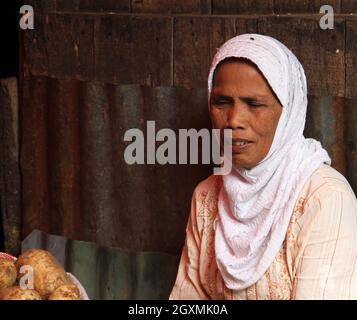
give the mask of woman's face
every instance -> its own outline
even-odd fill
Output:
[[[239,167],[250,168],[258,164],[268,153],[272,144],[274,136],[282,110],[282,106],[273,93],[265,79],[257,68],[252,64],[242,61],[229,61],[225,62],[216,69],[213,86],[210,98],[210,115],[213,127],[221,130],[221,147],[223,144],[223,129],[232,129],[232,160],[233,164]]]

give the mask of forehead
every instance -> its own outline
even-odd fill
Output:
[[[217,94],[227,94],[232,91],[240,91],[241,93],[258,96],[274,95],[267,81],[259,69],[251,62],[238,60],[239,61],[224,61],[223,63],[219,64],[214,73],[212,93]]]

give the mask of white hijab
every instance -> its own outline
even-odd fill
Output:
[[[244,289],[252,285],[262,277],[274,260],[283,243],[296,201],[300,191],[314,171],[324,163],[330,165],[331,161],[328,155],[319,142],[313,139],[306,139],[303,135],[307,106],[307,98],[306,79],[302,65],[288,48],[274,38],[257,34],[245,34],[234,37],[222,45],[214,57],[208,79],[209,96],[211,91],[214,71],[219,62],[229,57],[239,57],[246,58],[255,63],[263,74],[280,101],[283,107],[272,145],[267,155],[261,162],[251,169],[233,167],[230,174],[223,176],[223,185],[219,195],[218,206],[218,213],[215,231],[215,251],[217,264],[227,287],[236,290]]]

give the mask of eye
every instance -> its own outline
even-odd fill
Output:
[[[254,107],[259,107],[264,106],[264,104],[256,101],[254,100],[247,100],[246,102],[249,106]]]
[[[215,100],[213,101],[213,105],[219,108],[225,107],[230,105],[231,103],[231,102],[227,100],[223,100],[219,99],[221,100]]]

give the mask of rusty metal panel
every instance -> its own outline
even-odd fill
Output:
[[[306,137],[310,137],[319,140],[328,152],[332,160],[332,166],[345,176],[346,174],[346,158],[345,129],[345,124],[344,117],[346,106],[345,107],[346,101],[344,98],[336,97],[321,97],[309,96],[309,105],[307,113],[306,127],[304,133]]]
[[[0,79],[0,172],[0,245],[5,251],[15,255],[19,253],[21,234],[21,180],[19,164],[19,132],[18,109],[18,86],[16,78]]]
[[[23,174],[23,204],[24,236],[37,229],[81,240],[93,241],[105,246],[118,246],[135,250],[153,250],[177,254],[181,249],[193,190],[196,184],[212,172],[210,166],[160,165],[126,165],[123,156],[128,142],[123,141],[125,130],[132,128],[139,128],[146,132],[146,120],[156,120],[156,130],[163,128],[205,128],[210,126],[206,105],[206,89],[192,89],[161,87],[153,88],[136,85],[119,86],[97,82],[84,82],[73,80],[59,80],[42,77],[35,77],[24,82],[22,106],[22,146],[21,163]]]
[[[181,128],[210,128],[207,107],[206,89],[187,89],[180,87],[160,87],[154,88],[138,85],[116,85],[97,82],[85,82],[74,80],[60,80],[43,77],[35,77],[24,82],[22,108],[22,143],[21,164],[23,175],[23,230],[25,236],[35,229],[66,236],[73,239],[91,241],[107,246],[117,246],[134,250],[149,250],[177,254],[181,251],[192,192],[197,183],[212,173],[211,166],[183,165],[127,165],[123,156],[128,142],[122,140],[127,129],[139,127],[146,135],[146,120],[156,120],[156,132],[161,128],[170,128],[174,130]],[[334,167],[345,175],[349,168],[347,178],[355,179],[353,156],[354,138],[354,122],[349,123],[347,134],[344,125],[345,100],[341,98],[310,97],[305,135],[320,140],[332,157]],[[345,141],[349,141],[350,148],[346,151]],[[346,152],[351,163],[346,165]],[[349,113],[356,111],[349,106]],[[349,114],[347,119],[355,119]]]
[[[357,99],[348,99],[346,102],[345,116],[346,122],[345,138],[347,150],[346,154],[347,156],[347,177],[356,195],[357,193]]]

